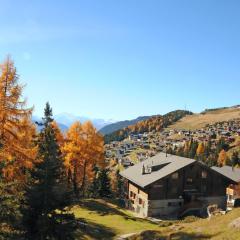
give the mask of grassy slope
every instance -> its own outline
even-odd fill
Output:
[[[130,211],[120,208],[116,204],[107,202],[102,200],[97,200],[89,199],[81,202],[79,206],[72,207],[72,210],[77,218],[80,218],[88,224],[86,229],[80,228],[79,234],[77,239],[114,239],[120,235],[130,233],[138,233],[143,232],[142,236],[132,237],[130,238],[131,240],[152,239],[156,236],[160,239],[180,239],[184,240],[193,239],[213,239],[218,240],[223,239],[234,240],[240,239],[240,230],[236,230],[229,227],[229,223],[240,216],[240,209],[235,209],[231,212],[225,215],[212,217],[210,220],[206,219],[199,219],[193,222],[186,223],[185,221],[171,222],[172,225],[168,226],[170,222],[161,223],[161,227],[146,220],[134,217]],[[151,231],[144,232],[144,231],[149,230]]]
[[[143,232],[139,235],[129,238],[129,240],[151,240],[156,239],[169,240],[167,239],[176,240],[189,240],[193,239],[198,240],[203,239],[224,240],[222,239],[229,240],[240,240],[240,229],[235,229],[229,226],[232,221],[240,217],[240,209],[234,209],[233,211],[225,215],[212,217],[211,219],[199,219],[193,222],[189,223],[179,222],[169,227],[162,228],[162,231],[149,231],[145,233]]]
[[[228,109],[218,110],[209,112],[205,114],[199,114],[189,115],[183,118],[174,124],[168,127],[171,129],[184,129],[191,130],[198,129],[203,127],[207,124],[211,124],[217,122],[230,120],[236,118],[240,118],[240,109],[234,108],[230,108]]]
[[[107,202],[102,200],[92,200],[87,200],[81,201],[80,205],[72,208],[72,210],[77,218],[80,218],[88,224],[86,229],[79,232],[79,239],[114,239],[118,235],[130,233],[139,232],[145,229],[157,230],[160,229],[159,226],[147,220],[142,219],[134,217],[130,211],[120,208],[116,204]]]

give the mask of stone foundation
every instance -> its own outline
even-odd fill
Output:
[[[176,215],[183,205],[184,203],[183,199],[166,199],[164,200],[149,200],[148,205],[149,207],[148,212],[148,216],[151,217],[165,216],[172,215]]]

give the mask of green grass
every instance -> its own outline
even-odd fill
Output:
[[[130,233],[140,232],[147,229],[154,230],[159,230],[160,228],[158,225],[146,220],[139,218],[133,216],[132,212],[119,207],[118,205],[113,203],[107,202],[103,200],[98,200],[90,199],[81,201],[79,205],[77,205],[72,208],[72,212],[73,212],[77,218],[82,220],[80,221],[88,223],[86,229],[82,228],[79,232],[79,239],[113,239],[119,235]]]
[[[156,239],[169,240],[167,239],[176,240],[201,240],[205,239],[222,240],[240,240],[240,229],[234,229],[230,227],[229,228],[229,224],[235,219],[240,217],[240,209],[235,209],[225,215],[221,215],[213,217],[210,219],[197,219],[192,222],[184,221],[180,221],[176,223],[169,227],[162,228],[162,231],[144,231],[140,234],[129,238],[129,240],[149,240]]]
[[[206,219],[196,219],[193,221],[184,221],[161,222],[160,226],[149,221],[135,217],[131,212],[120,207],[116,203],[102,200],[89,199],[81,201],[79,205],[72,207],[72,211],[81,222],[86,222],[86,227],[79,226],[78,236],[76,239],[84,240],[87,239],[114,239],[121,235],[131,233],[138,233],[137,235],[129,238],[129,240],[150,240],[155,239],[170,240],[188,240],[193,239],[197,240],[206,239],[212,239],[219,240],[223,239],[230,240],[240,240],[240,230],[233,229],[229,227],[229,223],[240,216],[240,209],[235,209],[225,215],[212,217],[210,220]]]

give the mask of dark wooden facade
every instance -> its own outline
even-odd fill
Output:
[[[148,200],[176,199],[182,196],[186,201],[191,200],[190,197],[205,197],[226,196],[226,189],[232,182],[231,180],[216,172],[210,168],[198,162],[194,162],[193,164],[189,165],[184,168],[179,170],[164,178],[157,181],[146,187],[144,191],[148,194]]]

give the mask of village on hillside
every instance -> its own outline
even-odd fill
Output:
[[[217,143],[220,139],[224,139],[225,143],[229,145],[233,144],[237,140],[240,135],[240,118],[231,120],[219,122],[212,124],[207,124],[204,128],[193,130],[180,129],[176,129],[166,128],[159,132],[154,131],[152,132],[147,132],[139,134],[131,134],[125,139],[121,141],[114,141],[110,143],[105,145],[105,155],[106,161],[110,161],[110,159],[115,159],[124,169],[137,163],[145,160],[149,157],[155,156],[159,152],[165,151],[168,149],[177,149],[184,146],[186,142],[192,141],[196,141],[199,143],[203,143],[207,144],[210,140],[212,148],[216,148]]]

